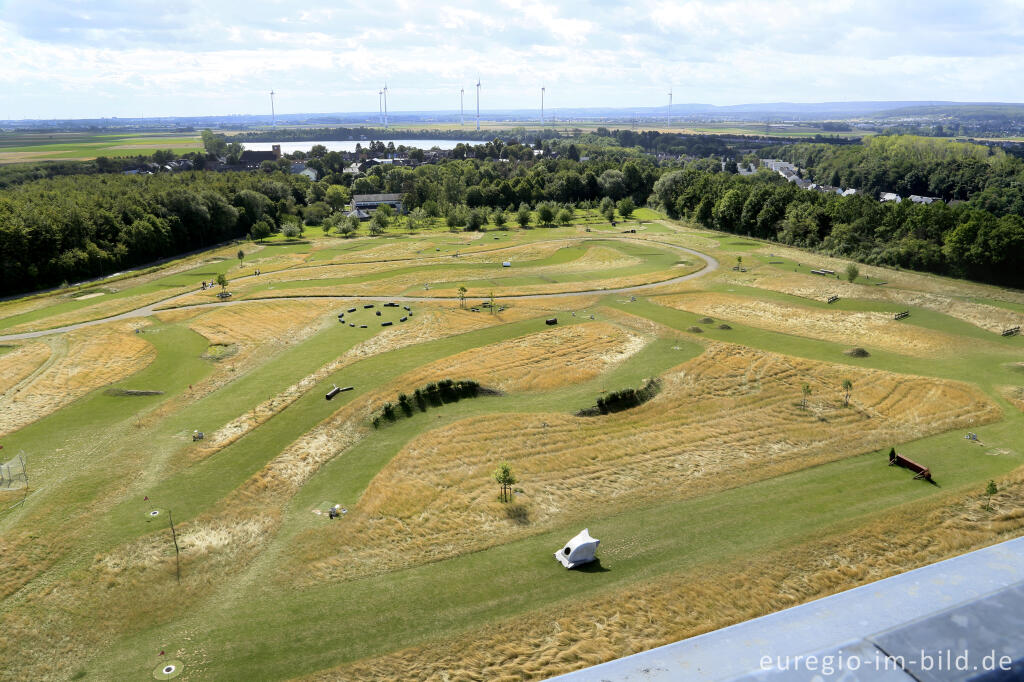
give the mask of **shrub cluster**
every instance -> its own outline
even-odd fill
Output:
[[[375,428],[379,427],[382,421],[394,422],[401,416],[410,417],[416,409],[422,412],[426,411],[429,406],[440,406],[446,403],[457,402],[461,399],[477,397],[481,392],[481,387],[477,382],[470,380],[457,380],[445,379],[437,382],[432,382],[421,388],[417,388],[411,396],[404,393],[399,394],[395,402],[388,402],[384,404],[379,412],[373,416],[372,423]]]
[[[596,406],[599,414],[607,414],[633,408],[646,402],[655,396],[660,391],[661,385],[660,381],[656,379],[649,379],[640,389],[629,388],[613,392],[598,398]]]

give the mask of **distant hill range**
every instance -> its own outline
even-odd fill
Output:
[[[674,121],[809,121],[867,119],[873,120],[898,119],[957,119],[963,121],[999,120],[1024,121],[1024,104],[988,102],[913,101],[855,101],[849,102],[794,103],[790,102],[758,103],[721,106],[697,103],[675,103],[670,111]],[[74,126],[116,127],[121,126],[162,127],[173,126],[197,128],[227,126],[264,126],[271,123],[271,116],[266,114],[240,114],[216,116],[83,119],[57,119],[14,121],[0,121],[0,124],[42,128]],[[545,118],[560,126],[573,121],[602,122],[617,125],[663,119],[668,116],[668,106],[653,107],[575,107],[547,109]],[[277,125],[377,125],[380,121],[380,112],[332,112],[328,113],[281,113],[276,116]],[[390,111],[387,118],[392,125],[458,121],[459,113],[452,110],[424,110],[420,111]],[[481,109],[481,118],[490,121],[537,121],[540,116],[537,109]],[[473,117],[466,114],[466,128],[471,127]]]

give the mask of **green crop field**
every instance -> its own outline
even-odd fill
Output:
[[[1024,492],[1024,339],[998,333],[1024,317],[1024,293],[866,265],[855,282],[809,274],[818,267],[843,272],[844,262],[754,239],[706,231],[645,208],[613,226],[594,211],[577,211],[570,225],[454,233],[437,220],[412,233],[402,219],[382,236],[341,239],[310,228],[302,238],[233,244],[108,281],[0,303],[0,456],[25,455],[29,476],[0,491],[0,679],[147,679],[173,660],[178,679],[541,679],[767,613],[1022,533]],[[194,138],[97,137],[3,147],[0,153],[104,154],[134,145],[184,149]],[[568,572],[551,555],[585,526],[601,541],[597,562]],[[656,378],[657,394],[631,409],[601,415],[596,400]],[[475,381],[484,389],[478,396],[442,399],[426,388],[446,379]],[[932,483],[886,463],[892,447],[931,468]],[[506,461],[517,478],[504,502],[492,473]],[[226,275],[228,300],[199,284]],[[983,491],[991,479],[999,485],[990,507]]]
[[[118,157],[149,155],[158,150],[169,149],[178,155],[202,150],[202,145],[198,134],[154,133],[150,134],[38,133],[25,133],[13,134],[0,134],[0,163],[13,163],[52,160],[90,160],[101,156]]]

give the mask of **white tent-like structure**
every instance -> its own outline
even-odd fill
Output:
[[[555,553],[554,557],[564,566],[569,569],[594,561],[596,550],[600,541],[590,536],[589,529],[585,529],[566,543],[564,547]]]

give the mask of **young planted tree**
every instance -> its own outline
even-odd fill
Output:
[[[237,257],[239,261],[239,268],[243,267],[243,263],[245,254],[243,250],[239,249],[237,253]]]
[[[802,389],[802,400],[801,405],[805,410],[807,406],[807,400],[811,394],[812,390],[809,384],[803,384]]]
[[[370,229],[370,233],[373,235],[381,235],[387,228],[390,221],[390,217],[388,213],[382,212],[382,208],[386,207],[386,204],[376,210],[371,220]]]
[[[737,267],[740,267],[742,264],[742,256],[739,256],[739,254],[736,258],[737,263]]]
[[[223,291],[228,286],[228,281],[224,273],[217,274],[216,283],[221,286]]]
[[[524,229],[529,227],[531,219],[531,209],[525,202],[520,205],[516,215],[517,223]]]
[[[489,297],[489,310],[492,315],[496,313],[495,300],[493,291],[491,291]]]
[[[510,465],[506,462],[502,462],[495,471],[493,475],[494,480],[500,485],[500,501],[507,502],[511,500],[511,488],[517,481],[511,469]]]
[[[844,406],[848,407],[850,398],[852,391],[853,386],[852,382],[849,378],[845,378],[842,382],[842,386],[844,393]]]
[[[561,225],[566,226],[571,225],[573,218],[573,213],[567,208],[563,208],[558,211],[557,220]]]
[[[853,263],[851,263],[846,266],[845,271],[845,275],[847,280],[852,284],[859,276],[859,268]]]
[[[272,225],[265,219],[261,219],[254,224],[251,229],[251,237],[257,241],[261,241],[271,235],[273,231]]]
[[[987,497],[986,509],[991,512],[991,497],[999,491],[996,485],[993,480],[990,480],[987,485],[985,493]]]
[[[537,214],[538,222],[545,226],[549,226],[552,225],[555,219],[555,211],[553,206],[547,201],[537,205]]]
[[[507,218],[505,213],[499,208],[493,212],[491,216],[491,220],[496,227],[500,230],[504,230],[507,222]]]
[[[460,308],[465,308],[465,296],[468,290],[465,286],[459,286],[458,292],[460,303]]]
[[[617,209],[623,220],[628,220],[632,215],[635,209],[635,205],[633,201],[630,197],[625,197],[617,202]]]

